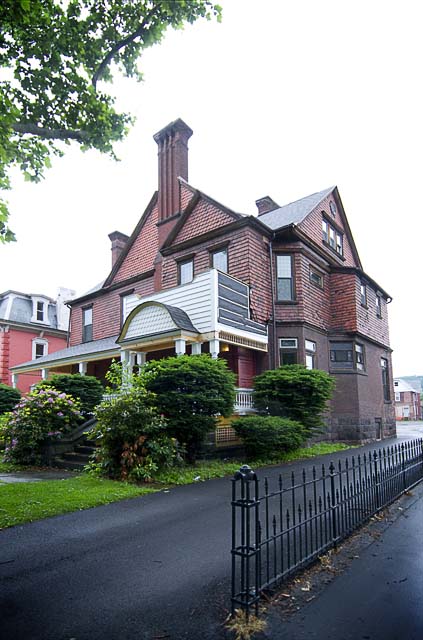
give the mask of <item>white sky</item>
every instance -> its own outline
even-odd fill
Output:
[[[0,248],[0,291],[11,289],[55,296],[59,286],[74,288],[79,295],[106,277],[112,263],[108,233],[117,229],[130,235],[157,186],[157,147],[151,136],[179,116],[195,131],[190,141],[189,182],[238,212],[256,213],[255,200],[268,194],[281,205],[336,184],[341,196],[365,271],[395,298],[389,309],[395,375],[423,374],[423,343],[419,331],[422,313],[421,290],[422,231],[421,160],[423,146],[421,74],[423,47],[421,35],[421,3],[417,0],[356,0],[347,3],[336,0],[219,0],[223,10],[223,23],[202,21],[179,32],[169,32],[163,43],[149,50],[142,59],[143,84],[121,79],[113,85],[121,108],[136,115],[138,121],[118,150],[119,164],[93,151],[82,154],[76,146],[67,147],[65,158],[55,160],[41,185],[26,184],[17,172],[8,198],[12,212],[11,223],[19,242]]]

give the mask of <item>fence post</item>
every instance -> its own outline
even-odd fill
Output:
[[[379,481],[379,476],[377,463],[378,459],[378,455],[375,449],[373,456],[374,468],[374,475],[375,495],[375,499],[376,505],[375,503],[376,512],[380,507],[380,502]]]
[[[401,464],[403,483],[403,491],[405,492],[407,489],[406,477],[405,470],[406,467],[405,462],[405,450],[404,443],[402,443],[401,446]]]
[[[258,480],[254,471],[248,465],[244,465],[235,474],[232,480],[232,616],[238,604],[245,612],[247,619],[250,613],[250,609],[254,604],[257,615],[260,595],[259,579],[261,574],[260,564],[260,525],[258,517]],[[254,572],[251,572],[251,561],[255,561]],[[237,561],[239,557],[239,576],[237,576]],[[254,494],[252,497],[251,485],[252,481],[254,485]],[[240,483],[240,496],[237,497],[237,488]],[[253,527],[251,520],[252,514],[254,518]]]
[[[337,506],[335,486],[335,467],[332,461],[329,467],[330,482],[331,492],[331,510],[332,536],[332,540],[335,547],[337,546],[337,536],[338,538],[337,529],[337,515],[336,510]]]

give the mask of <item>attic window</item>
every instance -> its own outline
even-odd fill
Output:
[[[32,315],[31,322],[44,323],[48,323],[47,313],[48,309],[48,303],[45,299],[37,297],[33,297],[32,300]]]
[[[327,220],[323,216],[322,221],[322,237],[323,243],[331,248],[335,252],[341,256],[343,255],[343,233],[336,228]]]
[[[331,200],[329,204],[330,212],[333,218],[337,217],[336,216],[336,207],[335,203]]]

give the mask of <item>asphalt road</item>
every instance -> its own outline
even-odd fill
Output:
[[[222,624],[230,604],[230,483],[227,478],[178,488],[97,508],[65,515],[0,531],[0,640],[183,640],[217,640],[226,636]],[[398,440],[423,436],[423,428],[408,423]],[[288,465],[265,472],[273,479],[281,470],[287,478],[293,469],[302,469],[301,463]],[[345,458],[346,453],[335,457]]]

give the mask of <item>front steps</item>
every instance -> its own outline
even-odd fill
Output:
[[[75,444],[72,451],[65,452],[60,455],[55,457],[52,462],[52,466],[57,468],[78,471],[83,471],[85,466],[90,462],[97,446],[92,442],[88,440],[83,440],[81,443]]]

